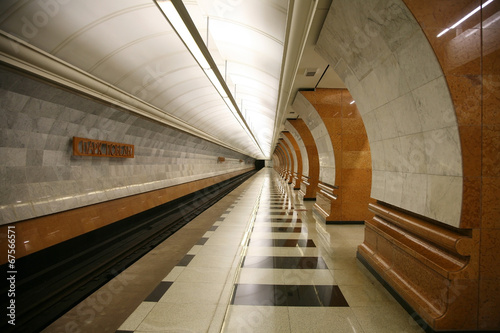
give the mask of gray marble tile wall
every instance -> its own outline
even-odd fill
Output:
[[[18,221],[105,201],[253,167],[254,159],[183,132],[137,116],[130,113],[89,99],[40,81],[0,68],[0,180],[0,224]],[[135,145],[135,159],[72,156],[72,136],[131,144]],[[226,162],[218,163],[218,156],[226,157]]]
[[[316,51],[324,57],[339,75],[355,100],[363,119],[369,140],[372,159],[372,182],[371,197],[454,226],[459,226],[462,206],[463,184],[462,155],[456,115],[444,74],[434,53],[420,26],[402,0],[376,0],[367,2],[363,0],[339,0],[330,8],[316,46]]]

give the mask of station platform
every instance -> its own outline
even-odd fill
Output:
[[[313,218],[312,203],[301,201],[293,190],[271,168],[264,168],[231,193],[204,212],[94,293],[48,327],[43,332],[304,332],[424,332],[421,328],[356,258],[356,247],[363,242],[363,225],[326,225]]]

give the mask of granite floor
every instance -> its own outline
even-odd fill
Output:
[[[122,287],[121,291],[114,294],[109,291],[112,281],[95,293],[93,303],[86,300],[43,332],[55,332],[72,324],[81,332],[328,332],[424,332],[413,319],[355,258],[356,249],[363,239],[363,225],[326,225],[317,221],[312,214],[312,202],[302,202],[291,188],[282,181],[274,170],[265,168],[232,193],[183,228],[191,231],[182,230],[115,278],[115,288]],[[113,296],[109,304],[99,303],[106,290]],[[94,309],[94,313],[82,319],[83,309]],[[172,249],[176,249],[177,260],[172,264]],[[101,309],[90,306],[97,302]]]

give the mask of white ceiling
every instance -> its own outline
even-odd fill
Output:
[[[318,0],[310,29],[303,50],[283,52],[296,36],[290,33],[289,9],[301,3],[309,6],[310,0],[255,0],[249,1],[187,0],[183,2],[206,44],[208,27],[208,48],[257,143],[235,117],[175,31],[152,0],[95,0],[75,1],[43,7],[38,1],[1,0],[0,5],[0,28],[4,33],[18,38],[52,56],[57,58],[126,93],[137,97],[147,104],[234,149],[253,157],[263,159],[270,158],[280,127],[274,123],[288,117],[294,117],[290,108],[297,90],[301,88],[344,88],[343,83],[330,67],[321,79],[328,64],[314,52],[314,46],[330,4],[331,0]],[[284,62],[292,56],[300,60],[291,78],[283,79]],[[310,78],[304,75],[305,69],[316,69],[316,74]],[[279,107],[280,98],[288,102]],[[287,84],[292,87],[289,91],[283,88]]]

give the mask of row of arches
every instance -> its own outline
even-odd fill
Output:
[[[500,276],[499,260],[494,256],[500,249],[500,216],[498,208],[500,154],[498,148],[498,61],[500,45],[494,23],[500,14],[500,7],[496,2],[468,1],[457,3],[402,0],[364,2],[360,1],[336,1],[331,7],[316,45],[316,50],[340,76],[352,97],[359,118],[338,117],[335,98],[325,98],[326,91],[299,92],[293,105],[300,118],[286,121],[285,130],[273,156],[273,163],[277,171],[307,198],[316,199],[315,210],[326,221],[348,221],[346,211],[359,211],[365,222],[365,239],[358,249],[358,258],[395,292],[429,328],[436,330],[483,330],[499,328],[500,293],[494,281]],[[357,207],[342,206],[351,199],[344,192],[351,182],[359,186],[364,202]],[[366,140],[363,144],[347,134],[360,124],[364,127]],[[344,151],[346,142],[357,146],[355,155]],[[462,23],[451,26],[467,15]],[[347,167],[359,166],[355,172]],[[342,105],[348,110],[347,98]]]

